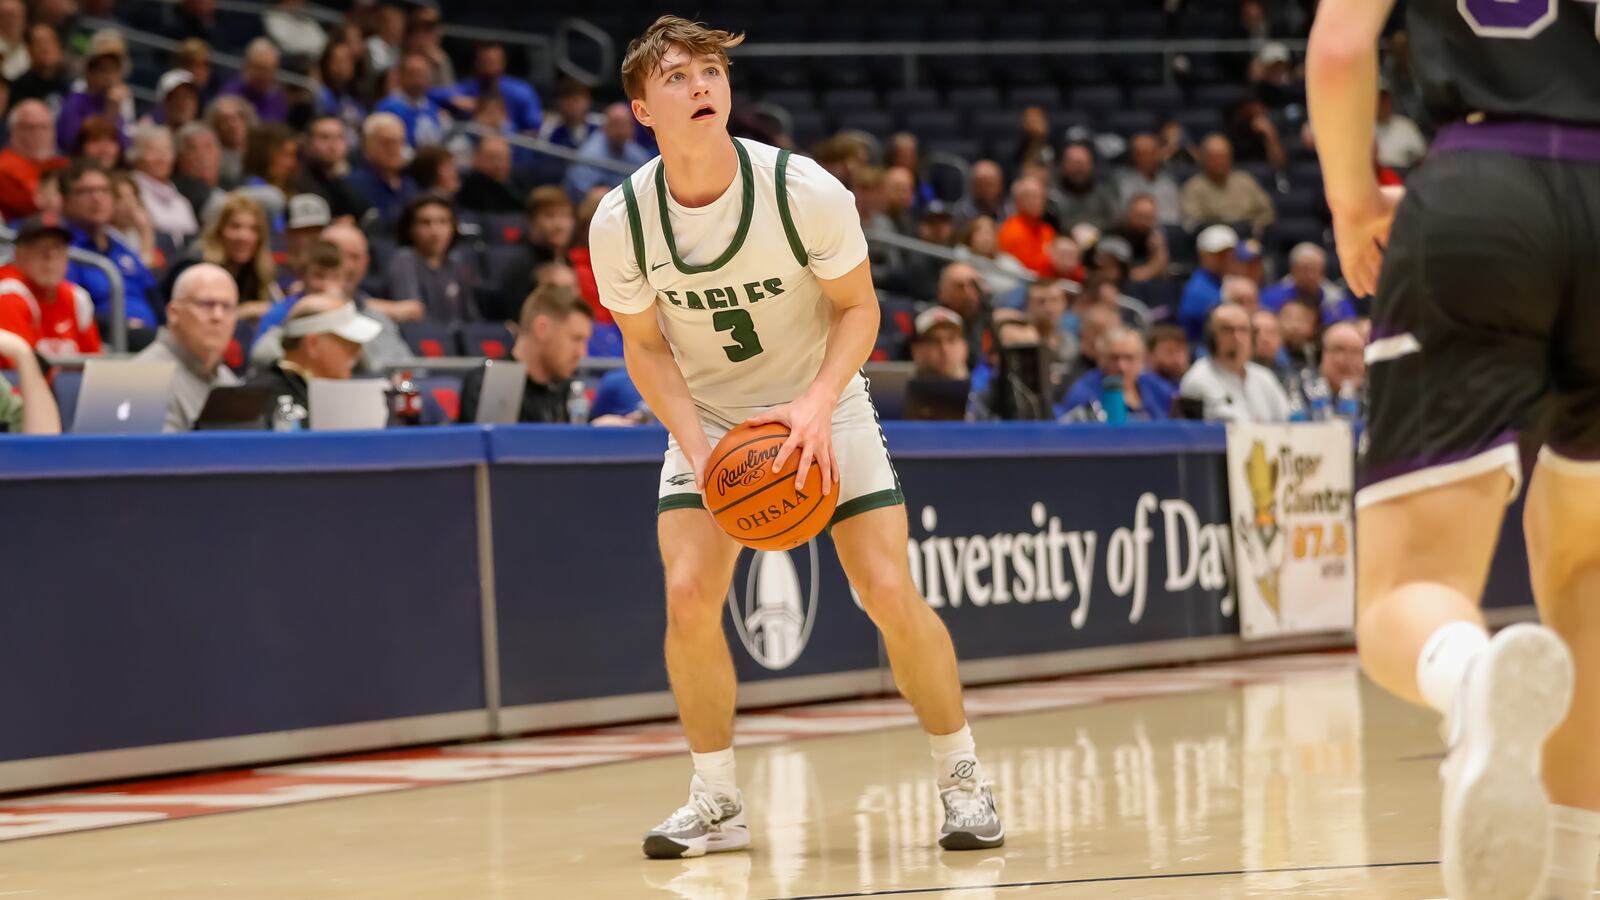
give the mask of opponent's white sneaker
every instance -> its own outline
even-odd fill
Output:
[[[1004,844],[1004,830],[999,818],[989,784],[966,779],[940,790],[940,796],[945,812],[945,821],[941,829],[938,842],[941,848],[954,851],[992,849]]]
[[[688,802],[649,832],[644,838],[643,849],[645,856],[656,859],[676,859],[702,856],[706,854],[741,849],[749,845],[750,838],[744,815],[741,796],[713,795],[697,774],[692,779]]]
[[[1539,775],[1543,742],[1565,717],[1572,697],[1573,664],[1566,646],[1555,633],[1539,625],[1517,624],[1500,631],[1471,663],[1450,718],[1449,752],[1440,770],[1444,782],[1441,823],[1441,864],[1446,891],[1451,900],[1527,900],[1540,882],[1549,852],[1549,805]]]

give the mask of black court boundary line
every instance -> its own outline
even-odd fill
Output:
[[[1273,874],[1408,867],[1438,865],[1435,859],[1378,863],[1295,867],[1267,869],[1250,869],[1181,873],[1164,873],[1149,875],[1129,875],[1092,878],[1050,880],[965,886],[946,886],[781,897],[770,900],[846,900],[850,898],[884,897],[975,890],[994,890],[1035,887],[1081,885],[1156,880]]]

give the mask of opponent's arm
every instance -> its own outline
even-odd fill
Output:
[[[653,413],[668,429],[691,464],[697,489],[704,488],[704,472],[712,449],[704,432],[687,386],[668,342],[662,332],[654,308],[638,313],[613,312],[614,319],[622,332],[625,362],[630,377]]]
[[[1380,191],[1372,161],[1378,84],[1378,40],[1395,0],[1322,0],[1310,37],[1307,59],[1308,109],[1324,177],[1326,198],[1334,218],[1335,235],[1342,269],[1351,288],[1359,295],[1371,295],[1376,288],[1383,252],[1399,193]]]

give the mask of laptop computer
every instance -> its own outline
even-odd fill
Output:
[[[518,422],[527,382],[526,370],[521,364],[513,360],[486,360],[484,374],[475,419],[476,424],[494,425],[514,424]]]
[[[83,377],[71,431],[80,434],[159,434],[162,430],[174,389],[177,370],[176,362],[129,359],[115,360],[93,359],[85,362]]]
[[[863,372],[868,381],[870,397],[883,420],[898,420],[904,418],[908,384],[915,374],[915,365],[910,362],[894,362],[879,361],[866,363]]]
[[[236,386],[212,388],[194,424],[194,430],[257,430],[266,428],[274,407],[275,399],[268,387]]]
[[[386,427],[389,417],[387,398],[389,383],[382,379],[337,380],[313,378],[308,384],[308,399],[310,407],[310,429],[314,431],[378,430]]]

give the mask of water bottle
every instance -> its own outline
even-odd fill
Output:
[[[1119,425],[1126,423],[1128,413],[1123,389],[1124,385],[1122,377],[1118,375],[1109,375],[1103,378],[1100,400],[1101,406],[1105,416],[1105,421],[1110,424]]]
[[[1313,421],[1326,421],[1332,418],[1332,400],[1327,382],[1318,376],[1305,381],[1305,390],[1309,403],[1309,418]]]
[[[569,424],[587,424],[589,420],[590,403],[586,393],[584,383],[580,380],[573,380],[570,384],[567,406]]]
[[[1336,411],[1339,418],[1352,422],[1358,421],[1361,416],[1361,409],[1360,388],[1352,381],[1346,381],[1339,389],[1337,397]]]
[[[306,409],[294,401],[292,396],[286,394],[278,396],[272,419],[274,432],[290,433],[302,430],[307,413]]]
[[[1288,421],[1292,423],[1305,422],[1309,420],[1309,415],[1301,392],[1297,385],[1288,392],[1289,408]]]

